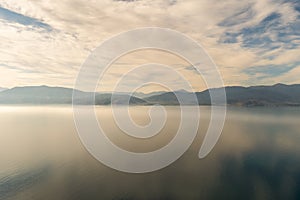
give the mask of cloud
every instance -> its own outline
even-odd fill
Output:
[[[202,1],[196,0],[177,1],[173,0],[107,0],[95,1],[72,0],[50,1],[12,0],[8,1],[0,0],[0,74],[11,74],[12,79],[0,80],[0,86],[10,87],[19,85],[38,84],[58,85],[72,87],[74,83],[79,68],[91,51],[106,39],[121,32],[140,27],[158,26],[174,29],[183,33],[199,42],[211,56],[219,67],[226,85],[249,85],[287,80],[284,76],[292,71],[300,75],[295,66],[299,61],[300,29],[300,5],[298,0],[251,0],[247,1],[231,0],[227,1],[207,0]],[[196,85],[200,75],[195,71],[190,69],[180,61],[168,62],[168,57],[163,58],[160,54],[154,54],[143,59],[144,54],[139,56],[133,56],[123,61],[123,67],[137,64],[153,60],[151,56],[160,58],[162,62],[174,67],[190,78],[199,90],[205,86]],[[119,66],[113,73],[118,76],[125,72]],[[254,79],[256,75],[260,79]],[[108,79],[107,85],[111,84]]]
[[[294,63],[296,64],[284,65],[274,65],[256,66],[250,67],[245,69],[244,72],[252,76],[257,79],[259,79],[267,77],[274,77],[279,76],[286,73],[290,71],[299,65],[300,63]]]

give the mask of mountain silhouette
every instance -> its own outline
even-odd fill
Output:
[[[178,105],[180,104],[177,97],[180,97],[184,105],[211,105],[210,95],[209,91],[213,91],[217,92],[224,88],[212,88],[212,89],[194,93],[189,92],[184,90],[180,90],[172,92],[153,92],[148,94],[140,93],[135,93],[131,95],[125,92],[119,93],[114,93],[114,98],[112,99],[112,93],[93,93],[76,90],[79,98],[74,101],[77,104],[87,105],[90,104],[102,105],[115,104],[128,104],[126,100],[130,99],[129,104],[137,105],[151,105],[155,104],[168,105]],[[289,85],[281,84],[276,84],[271,86],[252,86],[248,87],[236,86],[231,86],[225,87],[227,102],[228,105],[246,106],[300,106],[300,84]],[[28,86],[24,87],[17,87],[0,91],[0,104],[72,104],[73,89],[60,87],[38,86]],[[91,95],[95,96],[94,101],[91,101]]]

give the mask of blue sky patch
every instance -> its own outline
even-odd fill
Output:
[[[38,28],[43,29],[47,31],[52,31],[53,29],[51,26],[37,19],[26,16],[15,12],[2,7],[0,7],[0,19],[2,19],[8,22],[12,23],[16,23],[21,24],[25,26],[31,26],[35,28]]]
[[[234,25],[240,21],[240,23],[244,23],[244,18],[241,18],[240,15],[247,13],[252,9],[247,8],[247,9],[236,14],[232,16],[233,18],[237,15],[237,19],[227,18],[218,25],[228,27],[224,34],[223,33],[218,42],[223,43],[238,43],[238,37],[242,38],[241,39],[241,46],[247,48],[259,48],[272,50],[278,48],[283,47],[289,49],[297,48],[300,44],[294,40],[298,40],[298,36],[300,36],[300,22],[296,21],[292,21],[286,25],[282,24],[281,14],[276,12],[271,13],[270,15],[266,17],[259,23],[255,26],[246,27],[240,30],[235,31],[235,32],[230,29],[230,25]]]

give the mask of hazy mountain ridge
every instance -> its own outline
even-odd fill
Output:
[[[300,106],[300,84],[288,85],[280,84],[276,84],[271,86],[253,86],[249,87],[235,86],[231,86],[225,87],[227,98],[227,105],[250,106]],[[185,105],[211,105],[210,99],[209,90],[198,92],[194,94],[183,90],[172,92],[154,92],[149,94],[139,93],[133,93],[137,96],[129,96],[130,94],[125,92],[123,93],[115,93],[112,101],[112,93],[95,93],[95,105],[121,104],[119,105],[127,104],[128,98],[130,99],[129,103],[133,105],[151,105],[155,104],[168,105],[179,105],[176,95],[182,99]],[[73,89],[60,87],[36,86],[29,86],[25,87],[18,87],[5,90],[0,92],[0,104],[71,104],[72,102]],[[90,101],[90,95],[94,95],[93,93],[80,91],[76,90],[77,94],[79,94],[80,99],[76,99],[76,104],[88,105],[94,103]],[[196,95],[198,101],[194,101],[193,95]],[[220,90],[220,88],[213,88],[210,90]]]
[[[29,86],[25,87],[17,87],[0,92],[0,104],[72,104],[73,89],[60,87],[36,86]],[[127,104],[128,96],[124,95],[116,95],[111,103],[111,94],[101,93],[95,93],[95,104],[98,105],[105,105],[113,103],[114,104]],[[76,90],[77,94],[81,97],[74,102],[79,104],[86,105],[92,104],[89,97],[94,94],[89,92],[84,92]],[[130,97],[129,104],[147,104],[147,102],[143,100],[136,97]]]
[[[7,88],[0,87],[0,92],[7,90]]]
[[[245,88],[240,88],[238,91],[233,89],[227,88],[226,87],[227,99],[228,104],[239,104],[249,106],[254,105],[252,106],[259,105],[263,106],[266,105],[288,105],[292,106],[300,105],[300,85],[298,84],[292,85],[276,84],[272,86],[253,86]]]
[[[300,106],[300,84],[288,85],[280,84],[276,84],[271,86],[252,86],[248,87],[236,86],[231,86],[225,87],[227,102],[228,105],[251,106]],[[162,94],[146,98],[144,99],[150,103],[157,103],[177,105],[179,104],[177,99],[174,93],[169,92]],[[203,105],[211,105],[209,90],[206,90],[201,92],[195,92],[198,100],[198,104]],[[186,92],[185,96],[187,97],[193,94]],[[211,91],[216,90],[220,90],[220,88],[212,88]],[[193,104],[195,103],[190,103],[186,101],[187,104]]]

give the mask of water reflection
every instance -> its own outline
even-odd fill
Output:
[[[44,167],[35,169],[31,169],[31,171],[24,172],[20,171],[18,171],[12,174],[8,174],[2,177],[0,177],[0,194],[1,198],[5,199],[11,197],[12,197],[25,190],[35,186],[37,184],[44,181],[50,174],[50,168],[48,166]]]
[[[195,141],[189,150],[180,159],[170,166],[157,172],[145,174],[125,174],[105,167],[88,154],[81,144],[75,131],[71,107],[20,107],[12,112],[8,107],[0,108],[0,159],[0,199],[22,200],[37,199],[53,200],[100,199],[260,199],[300,199],[300,193],[300,133],[299,124],[300,110],[296,108],[283,108],[279,111],[273,108],[248,109],[242,108],[229,108],[223,134],[213,151],[205,159],[199,160],[197,156],[201,144],[209,121],[209,108],[201,107],[201,128]],[[111,134],[109,137],[117,144],[130,150],[143,151],[159,148],[171,139],[178,120],[178,111],[176,107],[167,107],[171,119],[163,131],[164,135],[158,136],[151,141],[142,141],[143,145],[139,145],[139,141],[131,141],[118,130],[112,121],[108,107],[97,107],[98,119],[104,121]],[[146,107],[133,107],[133,113],[141,124],[146,123],[148,119]]]

